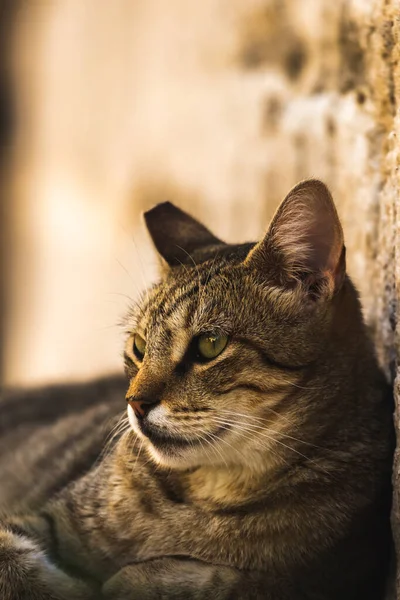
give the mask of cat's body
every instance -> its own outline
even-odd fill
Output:
[[[130,430],[119,433],[99,460],[95,460],[106,435],[104,422],[114,423],[122,388],[118,379],[91,386],[75,388],[58,409],[50,408],[45,426],[28,437],[36,398],[3,400],[2,414],[9,417],[0,468],[5,528],[0,535],[0,587],[4,600],[132,599],[169,599],[376,600],[382,597],[390,550],[390,479],[393,439],[390,397],[362,320],[358,297],[350,280],[344,274],[344,253],[340,227],[327,190],[319,182],[306,182],[287,197],[262,244],[226,246],[199,225],[166,204],[147,215],[148,226],[157,248],[170,267],[162,281],[127,320],[126,372],[130,381],[128,394]],[[27,463],[14,453],[14,443],[27,454]],[[27,407],[25,417],[15,408],[18,402]],[[296,216],[297,239],[289,226]],[[53,419],[59,409],[64,416],[58,422]],[[53,407],[58,394],[48,394]],[[172,218],[175,231],[167,227]]]

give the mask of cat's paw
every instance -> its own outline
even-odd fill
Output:
[[[227,600],[227,598],[244,598],[244,596],[236,596],[233,592],[239,576],[236,571],[227,567],[211,565],[194,560],[182,560],[171,558],[161,558],[146,562],[125,566],[104,584],[102,591],[103,599],[108,600],[207,600],[211,597],[215,600]]]
[[[104,600],[171,600],[173,599],[182,600],[182,595],[176,585],[180,574],[176,573],[176,578],[173,571],[174,562],[169,559],[159,559],[157,560],[125,566],[104,584],[102,591]],[[185,594],[184,599],[187,600],[193,596]],[[175,585],[171,585],[173,578]],[[181,582],[182,586],[185,584]]]
[[[44,552],[30,538],[5,530],[0,530],[0,600],[89,600],[92,596],[85,584],[70,578],[48,560]]]
[[[5,600],[27,599],[29,593],[32,598],[36,598],[53,600],[51,596],[47,593],[42,581],[45,559],[44,555],[34,542],[25,537],[14,534],[8,531],[0,531],[0,583],[1,597]]]

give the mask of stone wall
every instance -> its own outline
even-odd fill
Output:
[[[264,130],[271,146],[266,182],[272,182],[273,194],[282,195],[281,181],[300,179],[311,174],[326,180],[332,188],[344,224],[349,260],[349,269],[361,291],[366,318],[373,330],[380,360],[388,376],[394,381],[396,406],[400,400],[398,304],[400,291],[400,214],[399,210],[400,156],[400,6],[397,0],[351,0],[336,2],[305,0],[288,2],[272,2],[255,12],[247,22],[240,58],[244,69],[255,70],[276,68],[287,79],[279,93],[266,92],[264,98],[265,113]],[[394,473],[395,486],[393,520],[396,547],[400,550],[400,450],[396,454]],[[398,435],[400,424],[397,407],[395,421]],[[400,597],[400,580],[397,576],[397,597]]]

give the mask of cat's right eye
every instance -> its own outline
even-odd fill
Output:
[[[133,340],[133,351],[136,357],[140,360],[142,360],[145,354],[146,350],[146,341],[139,334],[135,334]]]
[[[225,348],[228,342],[228,336],[224,334],[204,334],[200,335],[197,341],[197,348],[199,356],[203,359],[207,360],[211,360],[217,357]]]

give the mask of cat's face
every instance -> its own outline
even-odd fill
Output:
[[[156,246],[168,265],[161,283],[151,289],[127,319],[128,334],[125,350],[125,362],[130,385],[127,395],[129,422],[158,463],[175,468],[185,468],[208,464],[244,465],[263,470],[267,461],[282,460],[285,445],[295,434],[295,430],[302,418],[299,409],[309,390],[318,384],[318,373],[314,368],[316,360],[329,342],[333,308],[332,300],[341,288],[344,274],[343,243],[340,225],[326,188],[317,182],[306,182],[288,196],[278,212],[265,239],[258,244],[227,245],[216,239],[198,223],[171,205],[160,205],[147,214],[147,223]],[[288,243],[296,244],[297,252],[290,254]],[[161,213],[166,210],[172,220],[171,224]],[[301,217],[307,221],[300,230],[298,221]],[[295,239],[289,223],[298,230]],[[319,227],[327,227],[328,231],[320,232]]]

